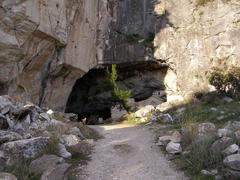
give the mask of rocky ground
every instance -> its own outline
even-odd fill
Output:
[[[1,96],[0,101],[0,179],[16,179],[23,180],[34,179],[51,180],[55,179],[57,180],[66,179],[74,176],[74,169],[85,160],[91,151],[93,140],[98,137],[96,133],[79,122],[74,122],[78,118],[73,114],[66,114],[49,110],[45,111],[35,105],[30,103],[24,104],[13,101],[9,96]]]

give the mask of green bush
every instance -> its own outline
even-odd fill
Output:
[[[211,71],[209,77],[209,81],[211,85],[215,86],[215,87],[220,93],[231,96],[232,97],[239,97],[240,95],[240,68],[236,67],[233,67],[229,69],[224,71],[225,70],[215,68],[212,70]]]
[[[120,103],[121,106],[128,111],[130,110],[130,108],[127,104],[128,100],[131,95],[131,92],[127,90],[124,90],[119,87],[116,82],[118,77],[117,72],[116,66],[115,64],[111,66],[111,71],[107,68],[106,72],[107,80],[106,85],[110,88],[112,97],[114,103]]]

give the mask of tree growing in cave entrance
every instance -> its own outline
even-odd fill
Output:
[[[106,84],[111,91],[112,99],[113,97],[113,102],[114,104],[118,103],[120,104],[122,108],[127,109],[125,110],[130,111],[130,108],[127,103],[130,96],[131,96],[131,92],[130,91],[121,89],[117,84],[117,82],[116,82],[118,77],[117,72],[117,68],[116,64],[113,64],[111,67],[111,72],[107,67],[106,74],[107,77]]]

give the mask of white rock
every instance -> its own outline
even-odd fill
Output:
[[[225,155],[230,155],[235,153],[238,152],[239,148],[240,147],[236,144],[232,144],[232,145],[226,148],[223,152]]]
[[[146,106],[141,108],[133,114],[135,114],[135,117],[139,118],[146,117],[148,114],[149,113],[153,111],[155,109],[154,106],[150,105],[148,105]]]
[[[70,134],[78,136],[81,140],[85,139],[85,138],[78,127],[74,127],[72,128],[67,132]]]
[[[180,143],[177,143],[171,142],[167,144],[166,151],[171,154],[177,154],[182,152],[182,149]]]
[[[76,145],[80,142],[78,137],[75,135],[62,135],[60,139],[60,141],[63,145],[67,146],[67,147]]]
[[[158,143],[157,141],[156,145],[161,146],[165,146],[170,142],[172,137],[170,136],[161,136],[160,138],[159,136]]]
[[[51,116],[52,114],[53,116],[54,111],[51,109],[49,109],[46,113]]]

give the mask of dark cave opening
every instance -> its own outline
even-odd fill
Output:
[[[111,109],[114,104],[111,93],[111,90],[104,88],[104,84],[106,81],[106,71],[103,67],[102,69],[92,69],[82,77],[78,79],[72,89],[72,91],[69,96],[65,111],[67,113],[73,113],[78,114],[79,121],[84,121],[88,124],[95,125],[103,122],[105,123],[111,121]],[[163,81],[166,72],[166,68],[162,67],[161,68],[157,68],[151,64],[142,64],[138,66],[126,66],[118,67],[118,82],[119,86],[132,92],[131,98],[135,100],[136,103],[142,101],[146,100],[153,95],[154,92],[165,89]]]

